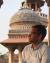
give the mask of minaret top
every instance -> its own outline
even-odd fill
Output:
[[[40,9],[40,7],[44,5],[45,1],[41,0],[26,0],[22,2],[22,7],[26,8],[30,8],[36,10]]]

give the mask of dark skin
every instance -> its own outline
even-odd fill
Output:
[[[41,42],[41,40],[42,34],[39,33],[37,29],[38,28],[32,28],[31,33],[29,35],[29,40],[32,44],[33,48],[37,48],[37,47]]]

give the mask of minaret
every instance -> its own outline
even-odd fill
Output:
[[[49,9],[48,14],[48,44],[50,47],[50,0],[46,0],[47,5]]]

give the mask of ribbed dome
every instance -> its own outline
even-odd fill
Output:
[[[30,9],[27,9],[23,8],[21,9],[13,16],[12,17],[10,23],[10,25],[14,23],[19,22],[30,21],[35,22],[39,22],[44,25],[47,26],[47,18],[44,18],[40,16],[34,11]]]

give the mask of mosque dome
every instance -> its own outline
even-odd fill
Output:
[[[25,22],[29,21],[33,21],[38,22],[36,21],[41,21],[39,16],[33,11],[30,9],[22,9],[24,8],[20,9],[11,19],[10,24],[11,25],[16,22],[24,22],[27,21]]]
[[[23,33],[22,34],[24,33],[25,34],[29,33],[32,26],[35,25],[41,25],[41,24],[45,26],[46,28],[47,24],[47,18],[40,16],[34,11],[32,9],[26,8],[23,8],[19,9],[19,11],[14,15],[13,15],[10,21],[10,29],[11,27],[10,34],[11,32],[14,33],[18,33],[16,34],[21,33],[19,34]],[[12,32],[12,30],[13,30],[13,31]]]
[[[12,16],[11,21],[10,21],[10,26],[13,25],[13,23],[22,23],[22,22],[24,23],[24,22],[32,22],[34,24],[35,23],[36,24],[36,23],[38,24],[41,23],[42,25],[47,26],[47,18],[44,18],[45,17],[39,16],[36,12],[30,9],[23,8],[19,10],[16,14]],[[37,22],[35,23],[35,22]]]

